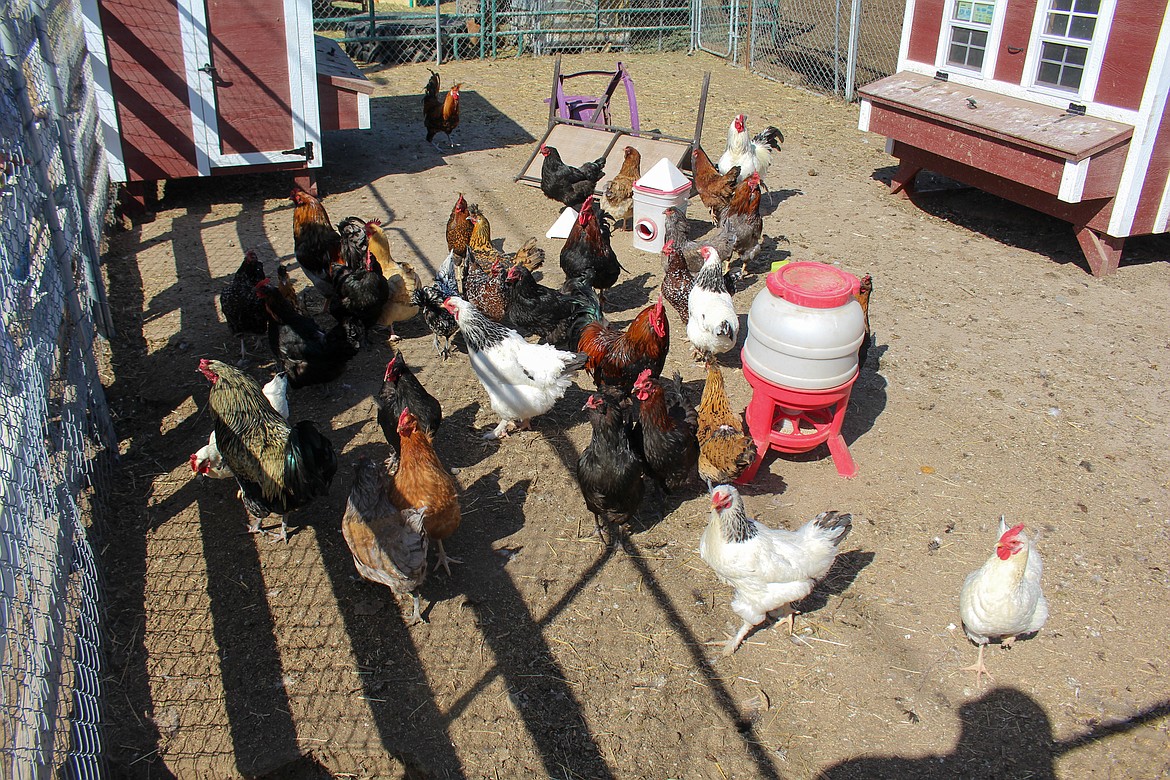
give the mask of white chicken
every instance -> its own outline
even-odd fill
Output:
[[[720,174],[726,174],[732,167],[739,166],[740,170],[737,182],[742,182],[754,172],[758,172],[762,180],[771,164],[772,149],[780,151],[780,144],[784,140],[782,132],[771,125],[753,137],[749,136],[746,126],[746,115],[738,114],[729,125],[726,149],[716,165]]]
[[[224,465],[216,441],[214,430],[209,436],[208,443],[190,456],[190,464],[194,474],[219,479],[225,479],[233,476],[231,470]],[[289,409],[287,397],[288,389],[288,378],[286,373],[280,371],[268,383],[263,386],[262,391],[272,407],[287,421],[289,417]]]
[[[704,358],[729,351],[735,346],[738,337],[739,319],[724,280],[724,266],[716,249],[705,245],[700,251],[704,263],[696,274],[688,298],[687,337]]]
[[[959,609],[964,630],[968,637],[980,647],[977,663],[962,670],[976,672],[976,685],[984,674],[990,677],[983,663],[984,648],[989,641],[999,639],[1009,648],[1017,636],[1035,633],[1044,625],[1048,616],[1048,606],[1041,589],[1042,561],[1034,545],[1023,532],[1024,524],[1019,524],[1009,529],[1001,515],[999,527],[1000,535],[993,555],[977,570],[968,575],[961,590]]]
[[[518,332],[490,320],[467,301],[457,296],[450,296],[442,306],[454,316],[467,345],[472,367],[488,394],[492,408],[502,420],[492,431],[484,435],[485,439],[505,438],[512,430],[527,428],[531,418],[547,411],[562,397],[572,382],[572,374],[585,365],[587,355],[559,350],[552,345],[528,343]]]
[[[723,655],[729,655],[735,651],[752,629],[764,621],[770,613],[782,611],[792,632],[795,613],[788,604],[806,597],[811,592],[816,582],[827,574],[852,526],[852,516],[834,511],[823,512],[796,531],[769,528],[758,521],[747,517],[741,496],[731,485],[718,485],[711,492],[712,513],[700,541],[700,556],[722,580],[736,589],[730,607],[743,621],[740,631],[724,643]]]

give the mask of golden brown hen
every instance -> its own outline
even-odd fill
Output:
[[[697,146],[692,152],[692,172],[694,185],[702,201],[710,210],[714,221],[718,223],[722,213],[730,203],[740,171],[739,167],[735,166],[725,174],[720,174],[703,149]]]
[[[860,281],[859,291],[854,297],[859,303],[862,309],[864,322],[864,337],[859,349],[858,362],[859,371],[865,365],[872,338],[868,311],[870,298],[873,287],[871,274],[866,274]]]
[[[392,342],[398,338],[394,333],[394,323],[406,321],[418,314],[420,308],[412,302],[412,294],[422,286],[421,278],[409,263],[395,261],[391,254],[389,241],[378,219],[366,223],[366,230],[369,241],[369,253],[377,263],[389,287],[389,296],[378,319],[378,325],[390,328]]]
[[[732,411],[720,368],[713,359],[706,363],[707,377],[698,411],[698,436],[700,453],[698,463],[698,470],[709,486],[733,482],[754,462],[757,452],[756,445],[750,436],[745,433],[741,415]]]
[[[492,243],[490,222],[477,205],[471,205],[468,220],[472,227],[469,239],[469,245],[475,253],[475,259],[481,264],[481,268],[486,268],[496,261],[500,262],[505,271],[513,265],[521,265],[533,272],[544,264],[545,251],[538,247],[536,236],[530,237],[512,256],[497,249]]]
[[[458,486],[435,452],[430,435],[419,428],[417,419],[409,409],[404,409],[398,420],[401,449],[399,467],[390,490],[390,499],[399,510],[427,508],[424,523],[428,538],[436,544],[438,553],[436,567],[441,566],[450,575],[449,563],[461,563],[461,560],[446,555],[443,542],[455,532],[461,523],[461,511],[458,496]]]
[[[462,193],[458,193],[457,201],[453,207],[447,223],[446,232],[446,238],[449,251],[454,252],[456,257],[464,257],[472,231],[472,224],[468,221],[469,207]]]
[[[633,185],[641,176],[640,170],[641,156],[639,150],[627,145],[624,149],[624,159],[620,171],[607,184],[601,200],[602,209],[618,223],[630,220],[632,229],[633,201]]]
[[[453,86],[441,101],[439,97],[440,85],[440,75],[431,69],[432,74],[426,85],[423,98],[423,108],[424,122],[427,132],[426,141],[433,144],[434,135],[441,132],[447,135],[449,146],[457,146],[451,140],[451,135],[457,127],[460,120],[460,98],[459,91],[462,85],[458,83]]]

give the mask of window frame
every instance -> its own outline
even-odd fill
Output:
[[[982,65],[978,69],[952,63],[948,61],[952,40],[952,32],[955,28],[970,29],[983,29],[982,23],[968,23],[954,18],[956,7],[961,0],[945,0],[935,65],[937,69],[982,79],[990,79],[994,77],[995,69],[1007,5],[1007,0],[990,0],[994,7],[991,21],[986,25],[987,41]],[[984,2],[984,0],[969,0],[973,2]]]
[[[1037,4],[1026,58],[1022,74],[1023,87],[1029,91],[1081,103],[1093,102],[1116,5],[1116,0],[1101,0],[1096,17],[1092,38],[1087,41],[1066,36],[1054,36],[1044,33],[1048,17],[1052,10],[1053,0],[1041,0]],[[1069,46],[1080,46],[1086,49],[1086,56],[1079,87],[1075,90],[1040,82],[1038,78],[1041,65],[1041,53],[1045,42]]]

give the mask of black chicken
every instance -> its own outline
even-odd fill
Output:
[[[411,295],[411,303],[420,308],[425,323],[432,333],[435,351],[445,360],[449,357],[451,350],[451,340],[458,331],[457,321],[442,305],[447,298],[459,294],[455,277],[455,250],[451,250],[438,272],[432,284],[415,290]]]
[[[697,415],[695,409],[686,404],[681,394],[681,380],[676,371],[673,382],[668,388],[662,380],[651,376],[651,371],[647,369],[639,375],[634,387],[634,394],[637,401],[637,427],[635,439],[645,463],[647,475],[654,479],[666,493],[683,486],[695,472],[700,452],[697,436]]]
[[[361,326],[362,335],[367,335],[370,328],[377,325],[384,306],[390,295],[389,285],[376,261],[368,253],[363,259],[363,267],[353,271],[343,262],[338,262],[333,265],[332,282],[335,292],[328,304],[328,312],[339,322],[344,322],[348,319],[356,320]]]
[[[589,279],[592,287],[602,291],[612,287],[623,269],[611,245],[609,228],[600,217],[595,207],[594,197],[590,195],[585,200],[560,254],[560,266],[567,279]]]
[[[356,353],[360,344],[349,322],[340,323],[326,334],[311,317],[297,313],[274,285],[265,279],[256,286],[256,294],[263,300],[269,315],[268,338],[270,347],[281,369],[288,375],[290,387],[295,388],[332,381],[342,374],[347,363]]]
[[[573,297],[538,283],[527,268],[517,265],[508,270],[502,283],[507,300],[504,319],[522,332],[536,334],[546,343],[559,344],[564,342],[576,316],[582,308],[581,303]]]
[[[368,238],[365,228],[366,220],[356,216],[349,216],[337,225],[337,229],[341,239],[341,258],[349,269],[356,270],[365,268],[368,251]]]
[[[577,480],[587,506],[594,515],[598,534],[611,547],[616,535],[622,533],[622,525],[628,521],[639,508],[644,494],[644,464],[631,445],[630,434],[619,403],[594,394],[590,396],[584,408],[588,410],[592,429],[592,439],[579,458],[576,470]],[[609,540],[604,538],[608,530]]]
[[[400,447],[399,420],[403,410],[409,408],[418,421],[418,427],[433,437],[442,420],[441,403],[427,392],[406,364],[401,352],[397,352],[387,365],[383,384],[375,399],[378,408],[377,419],[387,441],[397,453]]]
[[[220,307],[233,335],[240,337],[240,358],[239,365],[244,366],[247,362],[244,340],[245,334],[263,334],[267,332],[269,318],[262,301],[257,298],[254,291],[256,285],[266,278],[263,266],[254,250],[248,250],[242,263],[220,295]]]
[[[594,193],[598,182],[604,176],[605,156],[591,162],[583,163],[579,168],[565,164],[556,148],[542,144],[540,152],[544,157],[541,172],[541,190],[547,197],[579,211],[584,201]]]

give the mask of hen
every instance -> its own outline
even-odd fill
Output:
[[[1023,523],[1009,529],[1001,515],[999,526],[999,536],[994,553],[980,568],[968,575],[961,589],[959,609],[963,627],[968,637],[980,647],[976,664],[963,669],[976,672],[976,685],[984,674],[990,677],[983,663],[984,648],[989,641],[999,640],[1009,648],[1018,636],[1036,633],[1044,626],[1048,616],[1048,605],[1041,588],[1042,563],[1035,546],[1023,531]]]
[[[746,126],[746,116],[740,113],[732,120],[728,130],[726,150],[720,158],[717,165],[721,173],[728,173],[732,167],[738,166],[740,170],[738,181],[742,181],[754,173],[759,173],[761,180],[765,175],[771,163],[772,150],[780,150],[780,144],[784,140],[783,135],[777,128],[769,126],[753,137],[749,136]]]
[[[431,75],[425,87],[423,98],[423,116],[427,142],[437,146],[433,141],[435,135],[440,132],[446,135],[450,147],[456,146],[450,137],[460,123],[460,93],[461,83],[455,84],[441,101],[439,97],[440,87],[440,75],[431,69]]]
[[[661,375],[669,347],[669,326],[660,295],[655,304],[645,307],[624,331],[595,321],[585,327],[580,337],[577,349],[588,357],[585,367],[600,391],[611,389],[625,395],[631,391],[639,375],[648,368],[653,376]]]
[[[689,240],[688,235],[688,221],[683,211],[676,207],[671,207],[664,210],[665,216],[663,234],[665,243],[673,243],[675,252],[681,252],[687,270],[692,274],[697,273],[703,262],[701,251],[703,246],[715,247],[723,261],[724,285],[729,294],[735,294],[738,281],[742,274],[742,268],[732,269],[729,261],[734,250],[735,238],[726,219],[699,240]]]
[[[411,596],[413,607],[410,624],[421,622],[420,599],[417,590],[425,580],[427,568],[428,537],[424,529],[426,508],[398,510],[390,499],[391,477],[389,471],[397,471],[397,461],[394,457],[381,464],[368,457],[361,457],[354,465],[354,484],[347,501],[341,524],[342,534],[351,552],[357,572],[366,580],[388,586],[396,597],[406,594]]]
[[[281,539],[287,541],[286,515],[328,491],[337,468],[337,459],[331,443],[311,421],[302,421],[291,427],[271,405],[255,380],[238,370],[220,362],[203,359],[198,367],[211,383],[209,402],[217,444],[225,465],[236,478],[249,521],[249,532],[259,533],[261,520],[272,513],[281,516]]]
[[[208,443],[190,456],[190,463],[193,473],[198,476],[205,476],[217,479],[223,479],[233,476],[230,470],[223,463],[222,456],[218,449],[214,429],[208,438]],[[287,421],[289,416],[289,410],[287,397],[288,385],[287,374],[279,373],[261,388],[263,395],[283,419]]]
[[[441,404],[422,385],[406,363],[401,352],[397,352],[387,364],[383,384],[375,399],[378,408],[377,420],[387,441],[397,453],[400,446],[400,439],[397,428],[400,415],[404,409],[410,408],[418,421],[419,427],[433,438],[442,420]]]
[[[293,232],[295,256],[302,269],[318,291],[327,298],[334,294],[329,274],[332,264],[340,258],[341,238],[334,228],[322,203],[317,197],[298,187],[294,187],[290,196],[295,206],[293,214]]]
[[[644,494],[643,463],[632,447],[629,431],[618,402],[605,400],[600,395],[590,395],[584,408],[588,410],[592,429],[591,441],[581,454],[576,465],[576,477],[587,507],[594,515],[598,534],[606,545],[612,546],[615,536],[639,508]],[[607,529],[610,537],[605,539]]]
[[[362,268],[353,271],[343,262],[339,261],[333,265],[332,283],[335,293],[327,305],[327,310],[339,323],[351,318],[360,324],[362,333],[368,336],[368,330],[378,323],[389,298],[390,289],[388,283],[374,263],[372,256],[367,253]]]
[[[458,326],[451,314],[444,309],[442,304],[449,296],[458,294],[454,273],[454,251],[452,250],[441,266],[432,284],[421,288],[412,293],[411,301],[420,308],[424,321],[433,334],[433,344],[436,352],[445,360],[449,357],[451,350],[451,339],[458,331]]]
[[[244,341],[245,334],[263,334],[267,332],[268,316],[262,302],[256,296],[254,290],[256,285],[266,277],[262,264],[254,250],[248,250],[241,264],[221,293],[219,301],[221,310],[232,334],[240,338],[240,366],[248,364]]]
[[[688,300],[695,279],[689,270],[683,253],[673,240],[667,240],[663,246],[662,252],[664,261],[663,276],[660,285],[661,295],[678,313],[684,326],[688,321],[689,317]]]
[[[696,350],[709,360],[714,355],[729,351],[735,346],[738,337],[739,319],[735,311],[731,296],[725,286],[723,274],[723,263],[715,249],[711,247],[702,247],[704,262],[695,278],[688,296],[687,336]]]
[[[472,231],[472,224],[468,221],[469,207],[462,193],[459,193],[448,220],[446,228],[446,240],[449,251],[454,253],[456,257],[464,257]]]
[[[641,156],[639,151],[630,145],[623,149],[624,157],[622,166],[618,173],[608,181],[601,200],[602,209],[616,222],[623,223],[629,219],[632,224],[633,204],[633,185],[641,177],[640,168]]]
[[[446,554],[443,542],[457,530],[461,522],[461,510],[458,498],[458,486],[451,474],[441,462],[433,447],[430,435],[420,429],[417,420],[409,409],[404,409],[398,420],[398,431],[401,443],[398,470],[393,480],[390,492],[391,500],[400,511],[426,508],[424,523],[427,536],[437,547],[436,570],[440,565],[450,575],[449,564],[462,562]]]
[[[556,148],[542,144],[539,151],[544,157],[541,172],[541,190],[548,197],[576,210],[580,211],[587,198],[593,195],[598,182],[603,178],[606,160],[604,156],[576,167],[565,164]]]
[[[587,295],[568,294],[537,283],[528,268],[517,265],[509,269],[503,280],[503,288],[507,301],[505,312],[505,320],[522,333],[538,335],[543,342],[558,345],[570,344],[570,336],[581,317],[591,318],[595,315],[600,315],[600,306],[591,288],[587,288]],[[571,346],[575,352],[576,344],[572,342]]]
[[[622,269],[610,241],[610,231],[596,211],[593,196],[589,195],[582,204],[580,212],[560,252],[560,266],[567,279],[586,279],[593,288],[603,291],[614,285]]]
[[[531,418],[548,411],[565,393],[572,381],[572,374],[583,365],[587,356],[559,350],[550,345],[528,343],[517,332],[488,319],[472,305],[459,297],[453,296],[443,304],[455,317],[467,345],[472,367],[487,392],[493,409],[502,419],[495,429],[484,435],[485,439],[503,438],[518,427],[527,428]]]
[[[287,300],[292,308],[298,313],[304,313],[298,296],[287,266],[280,264],[277,268],[277,287],[282,296]]]
[[[356,216],[350,216],[341,221],[337,227],[341,244],[341,258],[347,267],[354,271],[365,267],[368,250],[368,238],[365,228],[366,220]]]
[[[684,486],[694,472],[699,456],[699,446],[696,436],[697,423],[695,410],[684,402],[681,392],[681,379],[676,372],[669,388],[660,378],[651,377],[650,369],[643,370],[634,385],[640,449],[645,462],[647,475],[653,478],[666,493]]]
[[[718,223],[722,213],[728,205],[734,192],[735,186],[739,179],[740,170],[738,166],[734,166],[725,173],[720,173],[702,147],[696,147],[692,152],[692,170],[694,186],[703,204],[710,210],[714,223]]]
[[[264,280],[256,287],[256,293],[263,299],[269,315],[268,337],[269,345],[282,371],[287,373],[290,385],[293,389],[332,381],[342,374],[347,363],[358,351],[344,324],[340,323],[328,332],[323,331],[312,318],[296,312],[270,281]]]
[[[388,284],[389,294],[378,320],[379,325],[389,328],[391,341],[397,340],[394,330],[394,324],[408,320],[417,315],[419,308],[412,301],[412,293],[422,286],[420,277],[410,263],[395,261],[391,254],[389,241],[381,226],[380,220],[375,219],[366,223],[366,231],[369,241],[369,251]]]
[[[720,255],[730,261],[732,249],[736,252],[742,269],[753,261],[761,250],[763,233],[763,221],[760,211],[760,179],[758,174],[752,174],[737,186],[730,203],[720,219],[718,238],[713,244],[719,248]]]
[[[486,271],[476,258],[473,250],[469,250],[462,269],[462,293],[464,298],[471,303],[486,317],[495,322],[503,322],[506,316],[507,298],[503,289],[503,281],[504,275],[498,260],[494,261]]]
[[[732,654],[752,630],[770,614],[779,611],[784,613],[791,633],[795,611],[788,605],[809,595],[816,583],[828,573],[841,545],[851,530],[852,516],[834,511],[823,512],[796,531],[769,528],[758,521],[747,517],[741,495],[731,485],[718,485],[711,493],[712,513],[700,541],[700,556],[714,571],[719,578],[735,589],[730,608],[744,621],[736,635],[728,637],[723,650],[724,655]]]
[[[537,246],[537,240],[535,236],[529,238],[512,256],[497,249],[492,243],[490,222],[477,206],[472,206],[469,221],[473,227],[468,244],[474,252],[476,259],[482,263],[488,263],[498,261],[506,268],[516,265],[520,265],[534,271],[543,265],[545,258],[545,251]]]
[[[700,452],[698,463],[699,474],[707,483],[709,489],[715,484],[734,482],[756,459],[757,447],[753,439],[745,433],[742,415],[733,412],[726,391],[722,373],[717,363],[711,360],[706,363],[707,376],[698,410],[698,428],[697,433]]]

